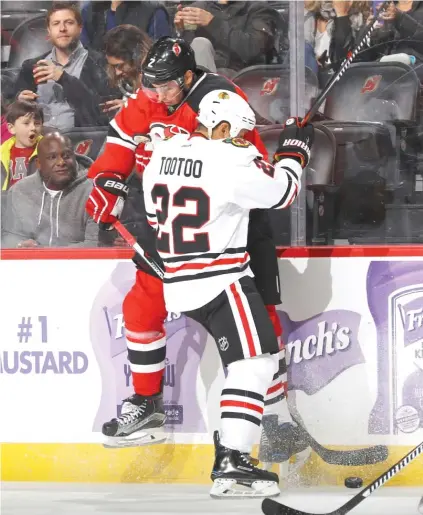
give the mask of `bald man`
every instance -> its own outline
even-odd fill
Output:
[[[66,247],[96,247],[98,243],[98,227],[85,212],[85,205],[92,188],[92,182],[86,177],[87,171],[77,165],[76,158],[70,140],[56,131],[44,137],[38,144],[37,172],[19,181],[9,190],[2,237],[3,248]]]

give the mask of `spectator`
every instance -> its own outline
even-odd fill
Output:
[[[86,175],[87,171],[78,167],[70,139],[54,132],[43,137],[38,146],[37,166],[38,172],[21,180],[8,193],[7,205],[3,229],[3,246],[7,248],[23,248],[67,246],[76,247],[96,247],[98,243],[98,225],[85,213],[85,205],[92,189],[92,184]]]
[[[360,55],[361,59],[370,61],[378,59],[384,55],[404,53],[409,55],[413,55],[416,59],[415,71],[423,82],[423,1],[400,1],[390,3],[386,12],[381,17],[383,21],[383,25],[372,32],[370,48]],[[369,18],[369,22],[373,21],[373,16]]]
[[[34,173],[34,161],[37,151],[37,145],[42,136],[41,135],[43,120],[43,114],[42,110],[35,102],[21,101],[16,101],[9,106],[6,116],[7,127],[12,136],[2,144],[0,148],[1,160],[1,190],[6,191],[14,184],[28,175]]]
[[[175,15],[175,25],[182,38],[190,41],[195,37],[202,37],[210,40],[216,53],[215,59],[217,68],[227,68],[238,71],[248,66],[266,63],[271,63],[276,53],[277,44],[281,20],[276,10],[272,9],[263,1],[245,1],[230,2],[226,0],[220,0],[216,2],[210,1],[195,2],[188,7],[181,8]]]
[[[12,134],[9,132],[6,119],[6,114],[7,108],[4,99],[3,95],[1,95],[1,138],[0,143],[2,143],[8,139],[12,137]]]
[[[47,54],[24,62],[15,87],[19,100],[36,100],[44,109],[45,123],[49,126],[63,130],[78,126],[108,125],[108,117],[100,112],[101,97],[107,96],[113,93],[108,84],[104,58],[84,48],[79,40],[82,28],[82,20],[80,12],[74,5],[63,2],[55,2],[47,15],[47,22],[48,32],[54,49]]]
[[[336,0],[332,1],[305,1],[305,7],[306,11],[305,16],[305,32],[306,50],[310,45],[313,49],[315,58],[321,68],[323,68],[329,65],[334,68],[338,67],[346,56],[348,51],[353,45],[356,38],[360,30],[364,25],[370,13],[370,9],[369,2],[363,1],[341,0]]]
[[[115,88],[119,88],[124,95],[132,93],[141,86],[140,81],[141,75],[141,65],[147,53],[151,46],[152,42],[148,35],[143,31],[132,25],[121,25],[109,31],[106,35],[104,48],[108,65],[108,73],[111,85]],[[105,107],[113,109],[114,105],[111,103]],[[121,107],[123,100],[121,104],[117,107]]]
[[[81,40],[85,47],[99,51],[103,51],[104,47],[104,39],[107,32],[119,25],[130,24],[136,26],[149,35],[153,41],[163,36],[171,36],[171,31],[169,17],[166,10],[159,2],[147,1],[90,1],[82,8],[83,28]]]

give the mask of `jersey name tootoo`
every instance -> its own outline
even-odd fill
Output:
[[[202,171],[203,167],[203,163],[201,160],[197,160],[182,158],[162,156],[161,159],[161,166],[159,174],[175,176],[182,177],[190,177],[198,179],[201,178]]]

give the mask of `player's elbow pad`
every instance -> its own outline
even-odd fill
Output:
[[[297,197],[301,189],[301,181],[303,168],[298,162],[297,160],[291,159],[284,159],[275,164],[275,172],[274,179],[281,185],[281,198],[276,204],[272,206],[272,209],[283,209],[289,207]]]

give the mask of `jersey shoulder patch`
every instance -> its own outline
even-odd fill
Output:
[[[242,138],[238,137],[234,138],[227,138],[223,140],[224,143],[231,144],[236,147],[245,148],[252,146],[252,143]]]

